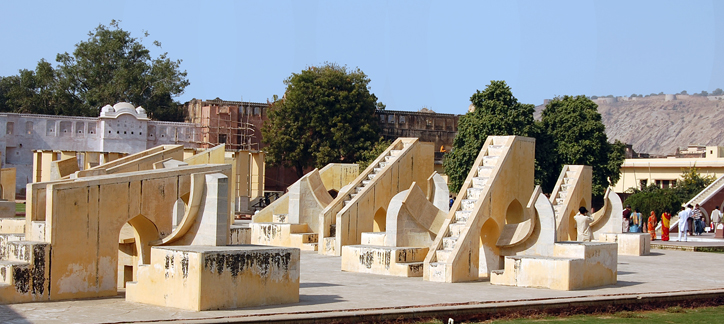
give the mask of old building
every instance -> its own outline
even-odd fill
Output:
[[[262,103],[231,101],[227,101],[218,98],[211,100],[202,100],[194,99],[186,103],[187,121],[199,125],[201,147],[211,147],[226,142],[228,149],[263,150],[264,145],[262,141],[261,128],[268,117],[267,113],[268,103]],[[394,140],[400,137],[418,137],[422,142],[435,142],[435,162],[436,170],[441,171],[444,153],[452,149],[453,140],[457,132],[459,115],[449,114],[440,114],[426,109],[418,112],[387,110],[376,110],[382,134],[387,139]],[[266,167],[266,191],[283,191],[299,178],[290,168]]]
[[[17,169],[16,191],[24,190],[26,184],[32,181],[33,151],[42,150],[89,152],[135,153],[163,144],[180,144],[186,147],[198,147],[199,136],[196,125],[187,123],[154,121],[150,120],[142,107],[135,107],[129,103],[118,103],[113,106],[108,105],[102,108],[99,117],[80,117],[28,114],[0,113],[0,151],[2,155],[3,166]]]

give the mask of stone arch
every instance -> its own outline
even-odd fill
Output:
[[[374,218],[373,231],[376,232],[385,232],[386,230],[386,219],[387,213],[384,207],[380,207],[375,213]]]
[[[138,256],[138,264],[150,264],[150,256],[151,246],[149,243],[161,239],[157,226],[150,220],[144,216],[139,214],[128,221],[128,223],[133,229],[136,246],[136,253]]]
[[[507,224],[514,224],[523,222],[525,219],[524,211],[523,207],[517,199],[513,199],[509,205],[506,211],[506,215],[505,222]]]
[[[479,277],[488,277],[491,270],[500,269],[501,259],[499,249],[496,245],[498,239],[500,235],[501,229],[500,225],[492,218],[490,218],[482,225],[480,232],[480,240],[479,263]]]

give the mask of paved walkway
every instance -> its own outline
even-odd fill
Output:
[[[341,272],[339,258],[303,252],[301,258],[300,303],[294,304],[220,311],[194,312],[125,302],[122,295],[114,298],[21,304],[0,306],[0,323],[102,323],[172,321],[187,322],[196,320],[205,321],[254,321],[274,319],[291,320],[340,314],[380,312],[387,313],[418,311],[431,308],[478,307],[482,305],[500,306],[506,303],[516,303],[522,306],[545,302],[569,302],[573,300],[592,300],[604,298],[634,298],[641,295],[688,294],[700,294],[715,291],[724,293],[724,255],[716,253],[652,250],[651,255],[639,257],[619,256],[617,285],[577,291],[559,291],[544,289],[492,286],[487,282],[456,283],[452,284],[427,282],[419,278],[404,278]]]

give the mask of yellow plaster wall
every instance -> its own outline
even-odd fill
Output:
[[[15,201],[16,191],[16,168],[2,168],[0,171],[0,184],[2,187],[2,199],[9,201]]]

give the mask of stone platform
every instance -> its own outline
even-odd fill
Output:
[[[599,241],[602,242],[618,243],[618,254],[622,255],[641,256],[650,254],[651,236],[647,233],[601,233],[599,237]]]
[[[724,280],[720,275],[716,277],[705,275],[693,280],[689,277],[681,278],[680,273],[690,271],[693,264],[703,274],[718,272],[724,267],[724,259],[720,254],[663,250],[654,250],[647,256],[618,256],[618,281],[616,285],[570,291],[499,286],[495,286],[486,281],[451,284],[425,281],[420,278],[406,278],[344,272],[340,270],[341,258],[324,256],[311,252],[301,252],[300,302],[295,304],[216,311],[193,312],[164,307],[126,302],[122,295],[110,298],[4,305],[0,306],[0,323],[65,323],[166,321],[189,322],[230,322],[326,320],[342,321],[347,318],[361,320],[362,316],[374,316],[378,319],[392,319],[423,314],[431,314],[438,318],[474,311],[486,312],[497,311],[506,307],[568,307],[574,303],[613,302],[635,302],[641,298],[680,298],[708,296],[715,294],[724,295]]]

